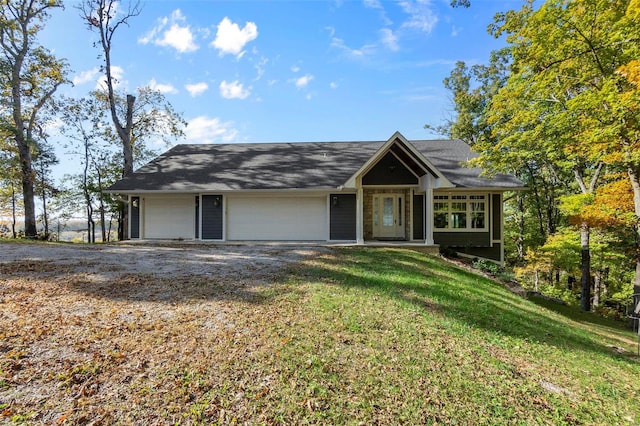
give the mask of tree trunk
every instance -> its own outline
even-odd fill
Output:
[[[108,237],[110,241],[111,232],[112,232],[113,214],[110,217],[109,222],[108,233]],[[116,218],[118,225],[120,222],[120,221],[118,217]]]
[[[43,184],[42,193],[42,200],[43,214],[44,236],[45,240],[49,240],[49,232],[48,215],[46,197],[46,189],[44,180],[43,179],[42,186]]]
[[[12,235],[13,239],[17,239],[16,224],[16,202],[15,189],[12,182]]]
[[[25,56],[26,56],[29,46],[27,37],[23,37],[22,44],[15,57],[15,61],[12,65],[11,81],[12,101],[12,116],[15,127],[14,132],[14,136],[21,165],[24,212],[24,227],[25,237],[30,238],[35,238],[37,233],[35,213],[34,190],[34,173],[32,167],[32,161],[29,137],[27,137],[22,105],[22,83],[21,74]],[[23,26],[23,33],[26,33],[26,26]]]
[[[93,219],[93,213],[92,208],[89,201],[88,201],[86,206],[87,220],[87,230],[88,234],[87,235],[88,243],[95,243],[95,223]]]
[[[110,53],[111,49],[111,38],[117,26],[110,27],[110,18],[109,14],[114,3],[113,0],[103,3],[99,1],[99,17],[100,21],[98,25],[101,37],[101,43],[104,55],[106,78],[107,91],[110,111],[113,124],[120,140],[123,154],[123,178],[133,173],[133,149],[131,137],[131,132],[133,125],[133,116],[136,97],[129,94],[126,97],[125,124],[123,125],[118,116],[116,105],[116,97],[114,92]],[[128,205],[122,204],[120,207],[120,217],[118,225],[118,239],[123,240],[128,239]],[[134,16],[135,10],[130,10],[129,13],[122,22],[126,21],[128,16]],[[87,3],[91,6],[91,1]],[[86,15],[88,19],[91,15]]]
[[[126,202],[120,202],[119,205],[118,236],[118,240],[122,241],[127,239],[128,235],[127,231],[128,223],[127,224],[128,219],[127,215],[128,215],[128,207]]]
[[[602,280],[602,271],[597,269],[594,273],[593,286],[593,301],[592,305],[595,309],[600,305],[601,296]]]
[[[518,192],[516,198],[517,196],[518,216],[518,233],[516,241],[516,247],[518,264],[523,264],[525,256],[524,238],[525,232],[525,217],[524,196],[522,192]]]
[[[101,200],[100,212],[100,216],[101,236],[101,240],[103,243],[107,241],[106,230],[104,205]]]
[[[98,190],[99,203],[100,221],[102,242],[103,243],[107,241],[106,233],[105,214],[105,207],[103,190],[100,169],[97,170]]]
[[[590,296],[591,285],[590,272],[591,267],[590,265],[591,261],[590,256],[590,231],[587,223],[582,223],[580,227],[581,251],[581,310],[586,312],[590,310],[590,303],[591,305]]]
[[[29,146],[21,140],[18,140],[21,165],[24,212],[24,230],[26,238],[34,239],[37,235],[37,230],[35,212],[35,205],[34,198],[35,194],[34,187],[34,174],[32,166],[31,154]],[[16,136],[16,139],[22,139],[22,136]]]
[[[84,140],[84,164],[82,185],[83,193],[85,200],[85,206],[87,217],[87,239],[90,244],[95,242],[95,224],[93,218],[93,212],[91,200],[91,197],[88,186],[88,174],[90,157],[89,148],[89,140],[85,135]]]
[[[635,252],[636,270],[634,284],[634,293],[640,293],[640,167],[629,167],[628,174],[632,185],[634,198],[634,210],[636,217],[636,229],[635,242],[636,248]]]

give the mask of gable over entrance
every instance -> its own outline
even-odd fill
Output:
[[[362,185],[418,185],[419,181],[419,177],[413,172],[390,151],[389,151],[362,177]]]

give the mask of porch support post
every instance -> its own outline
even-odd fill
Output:
[[[357,244],[364,244],[363,229],[363,208],[364,204],[363,199],[363,190],[360,185],[357,190],[356,197],[356,240]]]
[[[434,245],[433,230],[433,188],[433,179],[429,175],[427,182],[425,190],[424,205],[425,219],[424,227],[425,225],[425,245]]]

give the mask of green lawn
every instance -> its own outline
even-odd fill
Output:
[[[640,424],[640,364],[636,356],[636,336],[617,323],[599,320],[592,315],[524,300],[506,291],[498,284],[435,258],[404,250],[347,249],[314,260],[294,270],[282,296],[284,315],[275,318],[271,328],[275,341],[281,342],[280,348],[264,366],[278,372],[277,389],[264,404],[285,420],[338,423],[565,424]],[[307,400],[308,411],[300,409],[300,401]]]
[[[564,424],[631,425],[640,423],[640,363],[636,354],[637,336],[618,324],[541,300],[527,301],[508,292],[501,285],[442,260],[408,250],[343,248],[325,252],[288,270],[267,286],[198,277],[171,280],[129,274],[113,282],[91,282],[84,275],[52,270],[49,264],[33,263],[34,276],[21,276],[22,264],[4,265],[0,294],[0,422],[35,424],[353,424],[452,424],[465,425]]]

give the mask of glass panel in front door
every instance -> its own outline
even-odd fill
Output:
[[[394,226],[394,197],[383,197],[383,226],[388,227]]]

